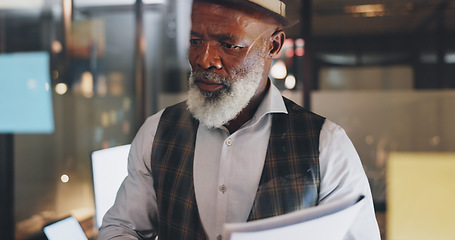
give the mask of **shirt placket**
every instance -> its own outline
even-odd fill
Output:
[[[217,235],[215,239],[219,240],[223,239],[222,235],[223,228],[223,224],[227,221],[227,217],[229,204],[228,202],[230,193],[229,188],[230,182],[229,178],[231,169],[233,145],[234,145],[234,136],[230,135],[224,140],[221,155],[219,173],[218,181],[217,202],[217,210],[216,219],[217,217],[216,231]]]

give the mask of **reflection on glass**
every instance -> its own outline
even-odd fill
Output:
[[[283,79],[286,77],[287,73],[287,69],[284,61],[280,60],[278,60],[273,65],[270,72],[271,77],[275,78],[276,79]]]
[[[382,89],[386,90],[399,89],[412,89],[413,85],[414,73],[411,65],[396,65],[394,66],[365,66],[333,67],[327,67],[320,69],[320,75],[319,86],[321,90],[373,90]]]
[[[33,46],[33,50],[41,51],[40,47],[51,56],[48,61],[51,65],[40,69],[50,69],[49,84],[43,84],[40,78],[28,76],[21,81],[10,81],[20,84],[22,88],[32,93],[46,90],[53,93],[54,101],[55,130],[54,134],[38,135],[15,135],[15,179],[14,183],[15,215],[17,240],[26,239],[45,222],[79,210],[89,209],[82,219],[92,219],[94,206],[91,172],[89,157],[91,151],[121,144],[130,143],[142,121],[137,119],[135,98],[134,63],[135,33],[135,0],[123,1],[127,4],[119,7],[120,3],[114,0],[104,1],[114,7],[93,7],[102,1],[85,1],[88,5],[82,8],[83,1],[75,0],[43,1],[20,0],[22,1],[5,1],[12,4],[33,6],[33,2],[45,2],[44,11],[35,16],[15,16],[13,11],[7,13],[7,18],[0,18],[0,25],[4,24],[8,41],[3,42],[7,51],[27,51],[16,46]],[[147,45],[161,46],[161,34],[164,6],[148,6],[144,10],[146,17],[144,24],[155,33],[147,36]],[[148,65],[155,71],[162,66],[163,58],[155,51],[149,57]],[[16,73],[30,73],[37,64],[30,66],[22,65]],[[43,123],[37,114],[28,114],[26,119],[30,119],[37,123]],[[160,77],[159,73],[150,73],[154,80]],[[25,93],[21,90],[20,98],[24,99]],[[38,103],[34,98],[26,103]],[[6,2],[0,0],[0,8]]]
[[[417,154],[421,152],[442,152],[455,151],[455,113],[452,106],[455,101],[455,90],[437,91],[394,90],[386,91],[373,91],[320,91],[312,94],[312,110],[330,119],[343,127],[353,142],[358,151],[372,186],[374,200],[378,203],[385,202],[385,191],[386,187],[385,176],[386,163],[391,152],[413,152]]]
[[[63,48],[61,42],[57,40],[54,40],[52,43],[51,48],[53,53],[59,53],[61,52]]]
[[[292,75],[288,75],[285,80],[285,84],[284,82],[286,88],[289,89],[294,89],[296,85],[296,78]]]
[[[365,5],[361,5],[347,6],[344,9],[346,13],[349,13],[355,15],[353,16],[371,17],[375,17],[384,16],[385,12],[385,8],[383,4],[369,4]]]
[[[107,79],[105,75],[103,74],[98,77],[96,85],[96,91],[98,95],[98,96],[103,97],[107,95]]]
[[[109,82],[109,93],[114,96],[120,96],[123,94],[124,90],[123,83],[124,85],[124,76],[122,73],[118,72],[113,72],[108,75]]]
[[[68,175],[67,174],[63,174],[60,179],[61,179],[61,182],[64,183],[68,183],[70,179]]]
[[[63,95],[67,92],[68,88],[66,84],[64,83],[58,83],[57,85],[56,83],[55,90],[58,95]]]
[[[91,98],[93,95],[93,75],[89,72],[85,72],[82,74],[81,81],[81,91],[83,96],[87,98]]]
[[[52,73],[52,78],[54,79],[58,79],[59,75],[59,72],[57,70],[53,70]]]

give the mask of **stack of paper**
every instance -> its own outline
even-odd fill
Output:
[[[324,240],[330,239],[332,240],[343,239],[352,223],[365,201],[364,196],[347,198],[341,201],[326,204],[282,215],[266,219],[243,223],[229,223],[224,226],[224,235],[226,239],[235,240],[249,240],[256,239],[267,240],[278,239],[282,240],[289,239],[310,239],[315,240],[319,239]]]

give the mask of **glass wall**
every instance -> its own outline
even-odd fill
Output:
[[[51,221],[70,214],[78,218],[91,236],[97,234],[93,227],[94,203],[91,164],[91,153],[96,150],[130,143],[145,117],[158,110],[158,96],[150,97],[159,92],[164,72],[163,55],[165,51],[161,46],[168,38],[163,33],[168,21],[165,16],[174,9],[169,9],[166,1],[145,1],[139,5],[136,1],[121,0],[115,1],[53,0],[29,1],[9,1],[0,4],[0,33],[1,53],[38,52],[47,52],[50,57],[50,70],[55,129],[52,134],[15,134],[13,143],[14,147],[14,211],[16,239],[29,239],[39,234],[43,225]],[[144,92],[148,97],[143,99],[138,98],[139,92]],[[167,48],[176,48],[176,43]]]
[[[284,56],[274,62],[282,75],[274,82],[284,90],[288,77],[296,77],[296,86],[283,91],[284,95],[337,123],[343,127],[353,142],[361,158],[371,185],[378,219],[383,239],[450,239],[454,233],[448,225],[455,224],[450,217],[455,210],[452,204],[437,199],[455,199],[450,183],[453,179],[444,171],[455,172],[455,154],[455,129],[452,125],[455,120],[455,77],[453,55],[455,32],[455,1],[407,1],[403,2],[389,1],[290,1],[303,3],[296,8],[305,14],[305,6],[312,6],[310,23],[305,26],[305,17],[291,11],[291,15],[300,17],[300,24],[288,30],[290,48],[284,48]],[[303,58],[299,56],[298,43],[302,37],[305,48]],[[419,174],[425,182],[416,181],[412,174]],[[428,186],[431,190],[416,189],[415,185]],[[430,192],[436,196],[431,201],[427,196]],[[306,31],[311,31],[311,36],[303,36]],[[414,186],[404,179],[413,179]]]
[[[455,34],[455,1],[449,1],[332,1],[313,1],[311,51],[310,84],[312,88],[310,102],[311,110],[324,116],[343,127],[353,142],[361,158],[372,188],[373,196],[383,239],[450,239],[455,234],[449,225],[455,224],[451,217],[455,211],[453,204],[438,199],[455,199],[451,178],[445,171],[455,173],[455,129],[453,125],[455,121],[455,64],[453,57]],[[302,88],[296,91],[288,91],[284,93],[303,104]]]

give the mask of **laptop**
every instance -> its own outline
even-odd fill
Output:
[[[103,217],[107,211],[111,208],[115,201],[116,195],[119,188],[124,179],[127,175],[127,162],[130,149],[130,144],[94,151],[91,156],[92,166],[93,184],[95,203],[95,222],[97,229],[101,226]]]
[[[80,224],[76,218],[72,216],[69,216],[55,222],[48,224],[43,227],[43,231],[48,240],[63,240],[61,239],[70,240],[88,240],[88,239],[83,230]]]

